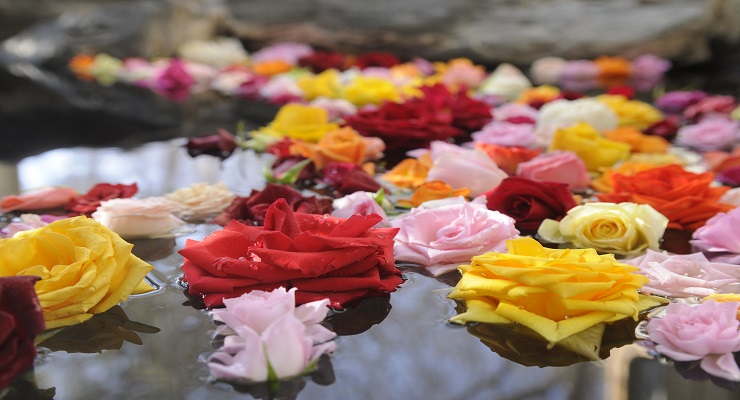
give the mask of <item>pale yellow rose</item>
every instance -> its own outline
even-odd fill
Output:
[[[339,124],[329,122],[328,114],[326,110],[319,107],[315,107],[294,103],[290,103],[280,108],[275,117],[275,119],[266,126],[259,129],[254,133],[268,135],[282,138],[286,137],[303,140],[309,142],[317,142],[323,137],[325,133],[339,128]]]
[[[305,99],[310,101],[320,97],[331,98],[335,98],[339,97],[342,89],[339,72],[334,69],[328,69],[316,75],[305,74],[300,77],[297,83],[299,87],[303,90]]]
[[[601,168],[609,167],[620,161],[627,159],[631,153],[631,147],[627,144],[604,139],[598,131],[588,124],[582,122],[566,128],[561,128],[556,131],[549,149],[550,151],[559,150],[571,151],[583,160],[588,170],[593,172],[597,171]]]
[[[572,208],[560,222],[549,219],[544,220],[538,230],[538,235],[544,240],[555,243],[571,243],[578,248],[592,248],[598,251],[626,255],[635,255],[648,249],[659,251],[660,242],[668,223],[668,219],[649,205],[645,204],[625,203],[612,203],[599,202],[586,204]]]
[[[618,117],[620,127],[632,127],[640,130],[644,130],[663,119],[663,115],[658,109],[647,103],[637,100],[630,100],[624,96],[620,95],[601,95],[596,97],[596,100],[606,105],[614,111]]]
[[[660,304],[658,299],[638,294],[638,289],[648,282],[647,277],[635,273],[639,268],[617,262],[612,254],[600,255],[593,249],[547,249],[532,238],[520,238],[507,241],[508,253],[488,253],[472,258],[471,264],[458,267],[463,276],[448,297],[465,301],[466,311],[452,318],[452,322],[463,323],[474,322],[500,324],[518,323],[531,329],[553,345],[570,340],[573,336],[586,331],[594,332],[599,331],[598,326],[630,317],[636,320],[641,311]],[[592,342],[601,342],[599,337]]]
[[[232,201],[236,196],[228,188],[223,182],[211,185],[204,183],[197,183],[187,187],[179,189],[164,196],[172,203],[173,214],[185,220],[205,220],[216,215],[225,209]]]
[[[130,294],[144,293],[154,289],[143,279],[153,267],[132,254],[133,245],[126,242],[118,235],[92,219],[83,216],[55,221],[44,227],[18,233],[12,238],[0,240],[0,276],[38,276],[42,278],[35,285],[46,323],[46,328],[50,329],[77,324],[107,310],[128,298]]]
[[[343,88],[343,98],[349,101],[356,106],[360,107],[365,105],[372,104],[378,105],[384,101],[398,101],[400,98],[400,93],[397,87],[391,81],[379,77],[357,76]]]

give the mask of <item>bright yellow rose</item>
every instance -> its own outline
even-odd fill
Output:
[[[640,130],[644,130],[663,119],[663,115],[658,109],[647,103],[636,100],[630,100],[624,96],[620,95],[598,95],[595,99],[611,108],[618,116],[620,127],[632,127]]]
[[[597,130],[588,124],[581,122],[577,124],[569,127],[556,130],[550,147],[550,151],[559,150],[571,151],[583,160],[588,170],[593,172],[597,171],[601,168],[612,166],[619,161],[627,159],[630,156],[631,148],[628,144],[611,141],[603,138]]]
[[[488,253],[472,258],[471,264],[458,267],[463,276],[448,297],[465,301],[466,311],[452,318],[452,322],[461,323],[474,322],[500,324],[518,323],[531,329],[553,345],[605,323],[613,322],[629,317],[637,319],[639,312],[659,304],[658,300],[638,294],[638,289],[649,281],[647,277],[633,273],[639,268],[617,262],[613,255],[599,255],[594,249],[547,249],[532,238],[520,238],[507,241],[508,253]]]
[[[571,243],[578,248],[592,248],[598,251],[626,255],[635,255],[648,249],[659,251],[659,242],[663,235],[668,223],[668,219],[649,205],[645,204],[625,203],[612,203],[599,202],[585,204],[570,209],[567,214],[560,222],[549,219],[544,220],[538,230],[538,235],[544,240],[555,243]]]
[[[329,122],[328,113],[324,108],[310,106],[294,103],[290,103],[281,107],[274,119],[270,124],[255,131],[258,134],[266,134],[272,136],[281,138],[286,137],[303,140],[309,142],[317,142],[323,137],[325,133],[339,128],[339,124]]]
[[[358,107],[370,104],[379,104],[386,100],[391,101],[397,101],[401,98],[399,91],[393,83],[385,79],[377,77],[372,77],[358,76],[344,87],[343,98],[349,101],[353,104]]]
[[[307,74],[301,76],[296,84],[303,90],[305,98],[310,101],[320,97],[335,98],[339,97],[342,88],[339,77],[339,72],[334,69],[328,69],[317,75]]]
[[[42,277],[35,286],[46,321],[46,328],[50,329],[77,324],[105,311],[127,299],[129,295],[147,292],[154,289],[143,279],[153,267],[132,254],[133,245],[126,242],[117,234],[92,219],[83,216],[55,221],[44,227],[18,233],[14,237],[0,240],[0,276],[32,275]]]

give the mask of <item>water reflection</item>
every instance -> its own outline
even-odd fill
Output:
[[[55,398],[56,392],[56,388],[39,388],[36,381],[33,368],[14,381],[7,387],[1,390],[0,391],[0,399],[7,400],[50,400]]]

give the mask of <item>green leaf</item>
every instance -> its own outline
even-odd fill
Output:
[[[385,199],[385,192],[383,188],[380,188],[375,194],[373,197],[376,203],[382,207],[384,199]]]
[[[284,184],[294,184],[301,172],[306,166],[313,161],[310,159],[305,159],[292,167],[286,171],[279,177],[277,179],[278,182]]]

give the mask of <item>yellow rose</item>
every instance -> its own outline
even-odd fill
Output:
[[[377,77],[372,77],[358,76],[352,80],[349,84],[344,87],[343,97],[358,107],[370,104],[379,104],[386,100],[391,101],[398,101],[400,98],[399,90],[395,87],[393,83],[385,79]]]
[[[577,124],[569,127],[556,130],[552,143],[550,146],[550,151],[559,150],[571,151],[583,160],[588,170],[594,172],[599,170],[599,168],[610,167],[619,161],[627,159],[630,156],[631,148],[628,144],[611,141],[603,138],[597,130],[588,124],[581,122]]]
[[[334,69],[328,69],[317,75],[307,74],[300,77],[297,83],[299,87],[303,90],[306,100],[311,101],[318,97],[337,98],[341,91],[341,85],[338,71]]]
[[[630,100],[624,96],[620,95],[601,95],[594,98],[600,102],[606,105],[616,113],[618,117],[620,127],[632,127],[640,130],[644,130],[663,119],[663,115],[658,109],[647,103],[636,100]]]
[[[664,233],[668,223],[668,219],[649,205],[645,204],[625,203],[601,203],[589,203],[572,208],[560,222],[549,219],[544,220],[538,230],[538,235],[544,240],[555,243],[564,243],[569,242],[579,248],[592,248],[598,251],[626,255],[633,255],[649,249],[659,251],[659,242]]]
[[[329,122],[327,111],[322,108],[303,105],[295,103],[291,103],[281,107],[274,119],[270,124],[254,132],[258,134],[265,134],[276,137],[286,137],[303,140],[309,142],[317,142],[323,137],[325,133],[339,128],[338,124]]]
[[[43,311],[47,330],[80,323],[106,310],[127,299],[130,294],[144,293],[154,289],[142,279],[153,267],[132,254],[133,245],[126,242],[115,233],[96,221],[83,216],[55,221],[44,227],[18,233],[14,237],[0,240],[0,276],[32,275],[42,277],[35,286]]]
[[[649,281],[647,277],[633,273],[639,268],[617,262],[613,255],[599,255],[594,249],[547,249],[532,238],[520,238],[507,241],[508,253],[487,253],[473,258],[470,265],[461,265],[462,278],[448,297],[465,301],[466,311],[452,318],[452,322],[462,323],[473,322],[500,324],[518,323],[533,330],[553,345],[587,330],[594,331],[600,324],[613,322],[629,317],[637,319],[639,312],[661,303],[655,299],[638,293],[638,289]]]

